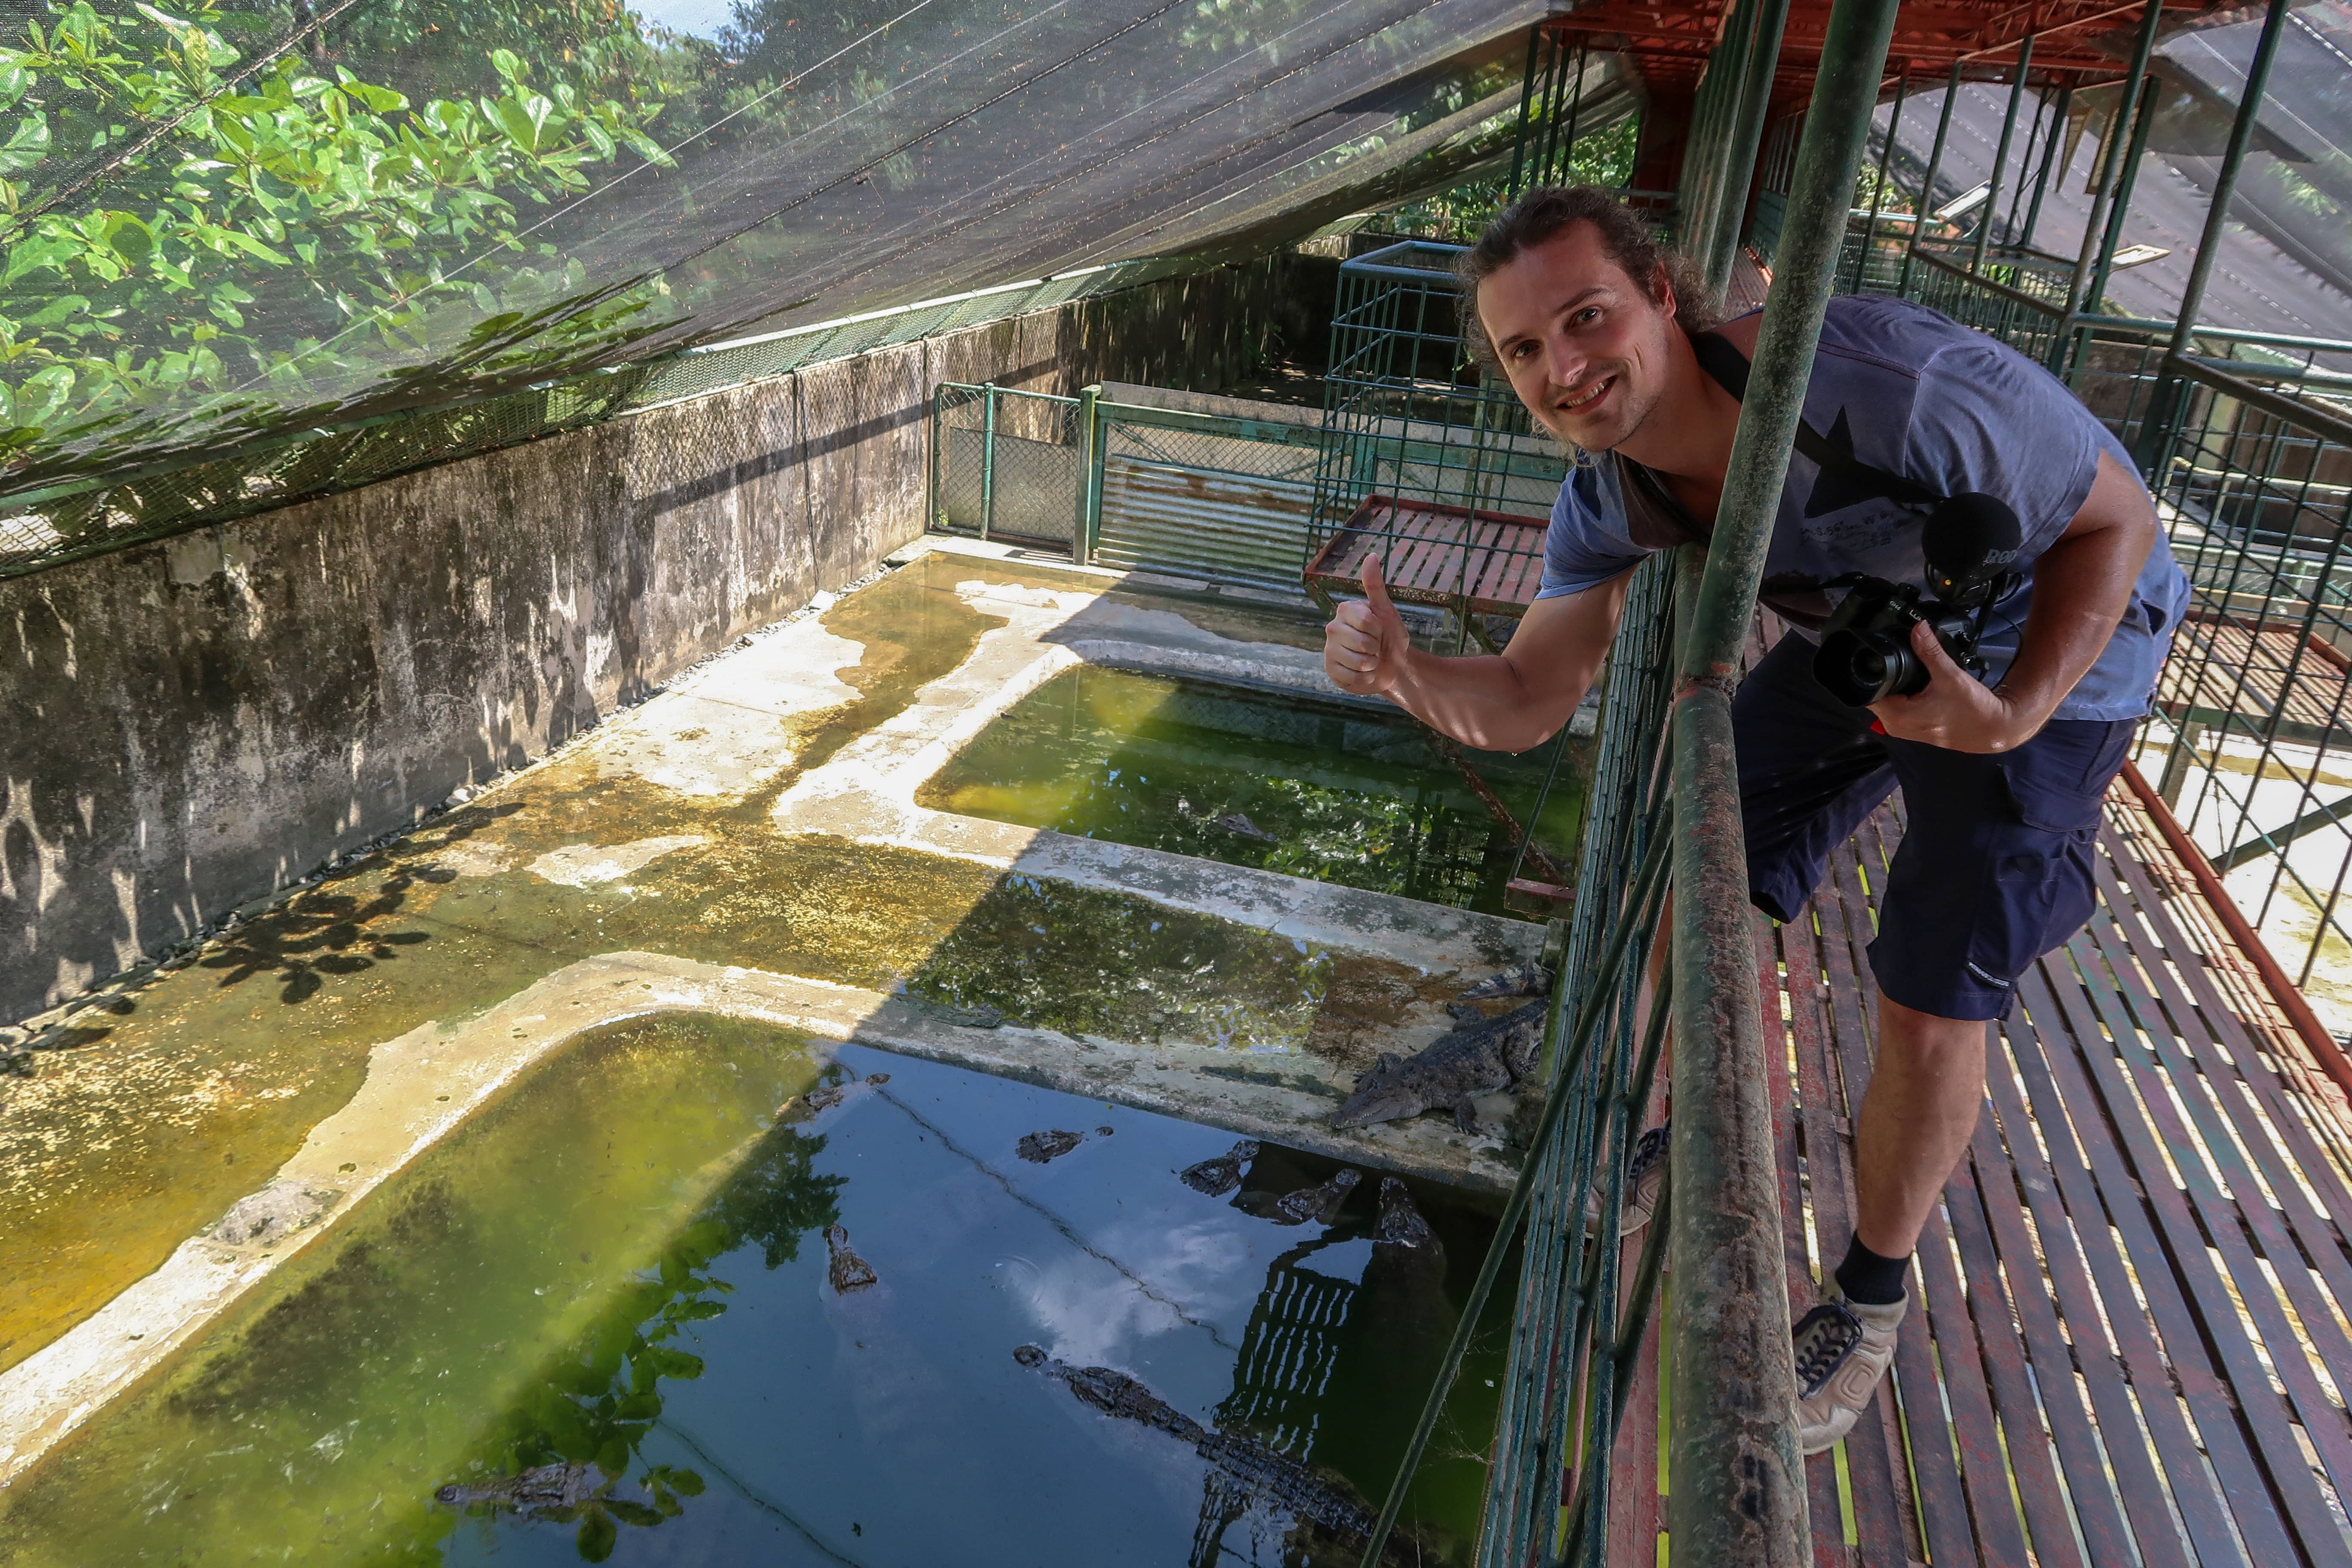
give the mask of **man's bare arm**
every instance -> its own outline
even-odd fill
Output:
[[[1998,753],[2032,738],[2102,654],[2128,605],[2131,591],[2157,538],[2158,524],[2151,501],[2138,479],[2104,452],[2090,493],[2064,532],[2033,564],[2033,596],[2016,657],[1998,689],[1989,689],[1958,668],[1925,626],[1914,627],[1913,647],[1930,670],[1930,685],[1914,697],[1889,697],[1873,707],[1888,734],[1964,752]]]
[[[1446,735],[1482,750],[1524,752],[1544,742],[1566,723],[1598,674],[1622,616],[1631,573],[1577,595],[1538,601],[1529,608],[1502,656],[1453,658],[1412,648],[1402,619],[1389,600],[1377,560],[1368,560],[1363,574],[1366,599],[1342,604],[1326,631],[1325,666],[1335,685],[1359,694],[1385,696]]]

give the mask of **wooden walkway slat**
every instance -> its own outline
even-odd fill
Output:
[[[2117,793],[2099,840],[2101,906],[2087,929],[2021,977],[2017,1012],[1990,1036],[1987,1107],[1969,1154],[1923,1237],[1910,1314],[1888,1390],[1844,1444],[1844,1501],[1833,1455],[1807,1466],[1818,1564],[2145,1564],[2148,1568],[2352,1563],[2352,1416],[2344,1401],[2352,1385],[2352,1115],[2133,796]],[[1838,852],[1804,921],[1759,933],[1758,962],[1779,1068],[1772,1090],[1793,1310],[1802,1310],[1843,1248],[1853,1223],[1852,1121],[1868,1084],[1876,1036],[1875,994],[1865,954],[1875,924],[1872,900],[1902,830],[1899,800],[1875,816]],[[1612,1531],[1612,1562],[1650,1565],[1655,1498],[1617,1501],[1646,1510],[1647,1531]]]

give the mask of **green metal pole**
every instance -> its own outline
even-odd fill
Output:
[[[1673,1282],[1670,1535],[1678,1562],[1794,1568],[1811,1560],[1803,1466],[1796,1443],[1795,1387],[1769,1077],[1780,1068],[1778,1049],[1767,1050],[1754,950],[1730,706],[1866,141],[1895,18],[1896,0],[1835,0],[1808,112],[1776,282],[1762,316],[1748,384],[1673,703],[1675,904],[1673,929],[1675,1102],[1669,1156],[1674,1191],[1693,1200],[1676,1215],[1668,1245]]]
[[[2137,176],[2144,158],[2158,100],[2155,91],[2147,89],[2136,116],[2116,184],[2116,195],[2082,309],[2095,313],[2099,310],[2135,190]]]
[[[1103,455],[1098,407],[1101,388],[1098,384],[1080,388],[1076,411],[1079,462],[1078,510],[1075,553],[1078,563],[1091,565],[1098,542],[1101,514]]]
[[[1573,151],[1578,136],[1580,115],[1582,88],[1589,58],[1589,37],[1581,37],[1579,42],[1566,123],[1561,140],[1558,172],[1553,176],[1554,183],[1565,184],[1572,173]]]
[[[1962,71],[1962,64],[1956,60],[1950,68],[1932,148],[1917,202],[1916,218],[1897,281],[1896,294],[1907,297],[1908,284],[1918,246],[1934,203],[1935,180],[1940,170],[1940,161],[1946,146]]]
[[[997,386],[992,382],[984,387],[982,517],[979,538],[984,542],[988,539],[992,523],[997,410]]]
[[[941,499],[940,478],[941,454],[945,435],[945,403],[946,383],[934,388],[929,426],[929,479],[927,500],[927,514],[930,521],[926,531],[944,531],[947,521]]]
[[[2013,137],[2014,124],[2021,100],[2034,41],[2031,34],[2021,41],[2020,52],[1990,180],[1990,186],[1983,205],[1971,261],[1971,271],[1981,274],[1991,234],[1998,219],[2001,185]]]
[[[1858,253],[1849,292],[1859,293],[1863,289],[1869,259],[1874,249],[1878,223],[1882,211],[1889,163],[1898,134],[1907,80],[1908,61],[1897,76],[1895,95],[1888,128],[1875,172],[1873,199],[1863,242]]]
[[[1709,251],[1701,258],[1710,289],[1719,290],[1728,282],[1767,119],[1790,0],[1759,0],[1753,39],[1744,59],[1735,119],[1727,147],[1724,176],[1717,193],[1717,214]]]
[[[2085,290],[2094,267],[2095,250],[2105,229],[2124,140],[2136,110],[2160,21],[2164,0],[2147,0],[2113,123],[2103,149],[2104,156],[2075,267],[2064,302],[2066,316],[2070,318],[2085,308]],[[2073,354],[2075,331],[2058,334],[2049,368],[2063,372]]]
[[[2027,183],[2023,173],[2034,166],[2034,154],[2040,147],[2049,100],[2046,95],[2036,95],[2036,108],[2029,122],[2029,136],[2019,163],[2020,177],[2011,189],[2008,224],[2012,232],[2017,231],[2019,214],[2024,203]]]
[[[2136,184],[2158,99],[2151,87],[2141,99],[2116,182],[2115,198],[2109,207],[2107,222],[2102,235],[2089,286],[2079,306],[2088,313],[2100,313]],[[2069,348],[2063,375],[2070,387],[2076,385],[2087,358],[2092,334],[2087,328],[2066,332],[2062,340]]]
[[[2070,114],[2074,89],[2071,83],[2061,91],[2056,103],[2032,200],[2019,244],[2021,247],[2030,249],[2053,170],[2054,156],[2063,140]]]
[[[2175,371],[2179,360],[2189,352],[2205,293],[2224,237],[2230,204],[2255,127],[2291,0],[2269,0],[2261,34],[2245,78],[2242,99],[2214,184],[2205,223],[2179,310],[2159,383],[2150,399],[2149,417],[2142,432],[2144,464],[2162,447],[2184,402],[2185,385]]]
[[[1538,56],[1544,40],[1544,30],[1540,24],[1530,26],[1518,121],[1515,131],[1512,170],[1506,189],[1507,199],[1516,197],[1519,191],[1531,111]]]

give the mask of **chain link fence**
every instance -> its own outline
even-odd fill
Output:
[[[936,531],[981,538],[1008,538],[1074,552],[1083,512],[1080,399],[997,386],[941,384],[934,396],[931,521]]]

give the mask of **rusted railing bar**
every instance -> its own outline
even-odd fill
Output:
[[[1673,718],[1675,900],[1672,942],[1676,1095],[1669,1159],[1675,1189],[1707,1195],[1676,1221],[1667,1245],[1675,1281],[1669,1534],[1680,1563],[1795,1568],[1811,1557],[1804,1472],[1796,1439],[1795,1385],[1771,1111],[1765,1077],[1779,1062],[1765,1047],[1748,889],[1730,704],[1835,268],[1895,21],[1895,0],[1836,0],[1805,124],[1775,286],[1763,314],[1721,503],[1677,683]]]

